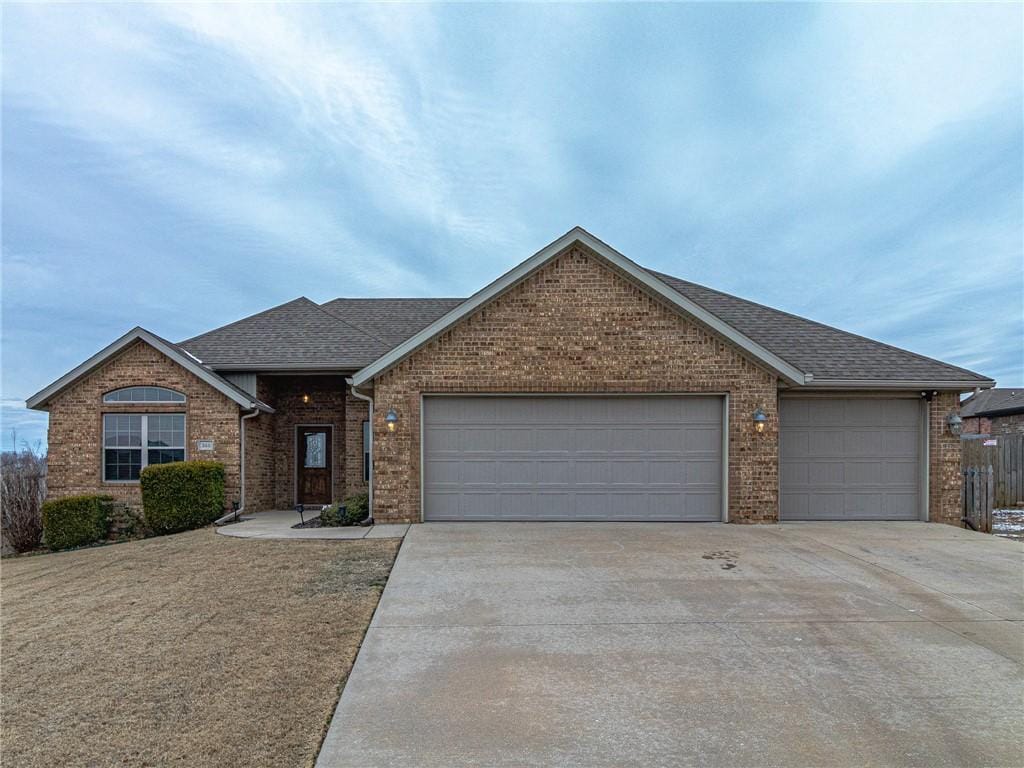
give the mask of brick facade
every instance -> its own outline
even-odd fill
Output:
[[[611,268],[578,243],[382,375],[374,383],[374,516],[379,523],[420,521],[420,409],[423,395],[433,393],[712,393],[728,395],[728,502],[730,521],[744,523],[778,521],[778,381],[775,375],[751,360],[737,348],[687,319]],[[240,497],[240,410],[237,404],[140,340],[49,401],[49,497],[105,492],[134,507],[141,503],[138,483],[105,483],[102,479],[102,413],[186,412],[187,458],[213,459],[225,463],[227,503]],[[332,499],[365,490],[362,426],[368,415],[368,404],[352,395],[342,375],[258,375],[256,396],[276,410],[246,420],[246,511],[293,507],[296,489],[296,427],[328,424],[332,429]],[[957,392],[936,393],[928,406],[929,504],[931,521],[960,524],[960,439],[947,431],[946,418],[959,407]],[[187,403],[154,405],[102,404],[102,394],[116,388],[140,385],[163,386],[185,393]],[[1007,433],[1024,431],[1024,415],[1001,418]],[[760,407],[769,419],[761,435],[752,429],[751,416]],[[387,432],[383,418],[390,408],[400,416],[395,433]],[[215,451],[198,453],[198,440],[213,440]]]
[[[350,392],[346,397],[345,406],[345,489],[346,495],[367,492],[368,484],[365,479],[365,474],[363,444],[363,423],[369,419],[369,403],[353,396]]]
[[[332,475],[332,499],[339,500],[345,496],[346,436],[345,408],[347,384],[342,376],[259,376],[258,390],[276,411],[267,419],[273,424],[272,451],[273,485],[272,509],[291,509],[296,503],[296,464],[297,426],[325,425],[331,427]],[[303,396],[308,396],[308,402],[303,401]]]
[[[186,413],[186,458],[217,460],[225,465],[227,503],[239,497],[239,409],[237,404],[144,342],[139,340],[52,400],[49,407],[47,497],[54,498],[78,494],[108,494],[133,507],[141,506],[141,492],[138,483],[107,483],[102,480],[102,414],[107,413]],[[126,403],[103,404],[102,395],[112,390],[135,385],[161,386],[185,393],[185,404],[134,405]],[[200,453],[196,449],[198,440],[213,440],[214,451]]]
[[[991,417],[991,434],[995,436],[1004,435],[1024,434],[1024,413],[1001,415],[995,415]]]
[[[406,359],[375,381],[374,434],[374,516],[378,522],[416,522],[420,520],[420,398],[422,393],[483,392],[545,393],[616,393],[712,392],[729,394],[729,509],[732,522],[774,522],[778,516],[778,421],[776,377],[731,346],[692,323],[607,267],[582,246],[576,245]],[[760,406],[769,418],[764,434],[755,434],[751,427],[751,414]],[[390,407],[400,416],[395,433],[387,433],[383,418]]]
[[[981,434],[995,436],[1005,435],[1024,434],[1024,412],[1015,414],[967,417],[963,418],[963,434]]]
[[[961,526],[961,439],[950,432],[947,426],[947,417],[952,412],[959,412],[959,395],[955,392],[938,392],[929,403],[929,509],[931,521]]]
[[[276,481],[274,457],[275,449],[275,414],[261,413],[244,421],[245,442],[245,511],[249,513],[274,509]],[[272,390],[263,378],[258,377],[256,397],[264,403],[271,404]]]

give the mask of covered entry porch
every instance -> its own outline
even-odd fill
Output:
[[[274,413],[242,417],[244,452],[244,508],[247,513],[289,509],[300,503],[311,505],[328,504],[367,490],[369,474],[367,449],[368,403],[352,395],[343,375],[271,373],[233,375],[236,385],[252,389],[257,397],[274,408]]]

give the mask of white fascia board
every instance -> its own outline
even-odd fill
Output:
[[[995,386],[995,381],[991,380],[940,381],[930,380],[828,380],[816,379],[805,389],[884,390],[944,390],[967,391],[977,389],[988,389]]]
[[[245,397],[242,392],[202,365],[193,357],[175,348],[153,334],[140,327],[136,327],[49,385],[26,400],[26,406],[31,409],[43,410],[49,400],[94,370],[138,339],[145,342],[217,390],[242,407],[272,412],[269,406],[253,399]]]
[[[810,380],[805,373],[747,337],[702,307],[676,291],[621,254],[580,227],[576,227],[565,234],[481,290],[410,338],[352,376],[355,386],[361,386],[387,370],[467,316],[535,271],[575,242],[579,242],[596,253],[627,276],[683,313],[732,343],[794,385],[803,385]]]

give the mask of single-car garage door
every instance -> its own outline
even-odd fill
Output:
[[[783,398],[780,403],[781,434],[780,439],[781,502],[780,517],[785,520],[917,520],[920,515],[920,483],[922,421],[920,401],[915,399],[862,398],[858,399]]]
[[[423,398],[423,499],[425,520],[656,520],[715,521],[721,519],[723,399],[712,396],[436,396]]]

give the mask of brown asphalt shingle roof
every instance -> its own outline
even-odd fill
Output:
[[[966,417],[1024,412],[1024,389],[998,388],[984,390],[966,399],[961,406],[961,416]]]
[[[464,301],[457,298],[340,298],[319,305],[303,297],[179,343],[182,347],[212,368],[329,368],[355,371],[371,363]],[[989,381],[984,377],[970,371],[648,269],[653,276],[802,371],[813,374],[815,382],[831,380],[946,381]]]
[[[179,343],[180,346],[209,366],[223,369],[244,366],[254,370],[291,366],[298,369],[357,369],[383,354],[393,345],[358,328],[329,313],[308,298],[301,297],[294,300]]]
[[[815,381],[830,380],[920,380],[936,382],[974,380],[985,382],[987,378],[971,371],[765,306],[652,270],[647,271],[755,341],[804,372],[813,374]]]
[[[442,316],[465,300],[460,298],[339,298],[320,305],[324,310],[344,321],[396,346]]]

